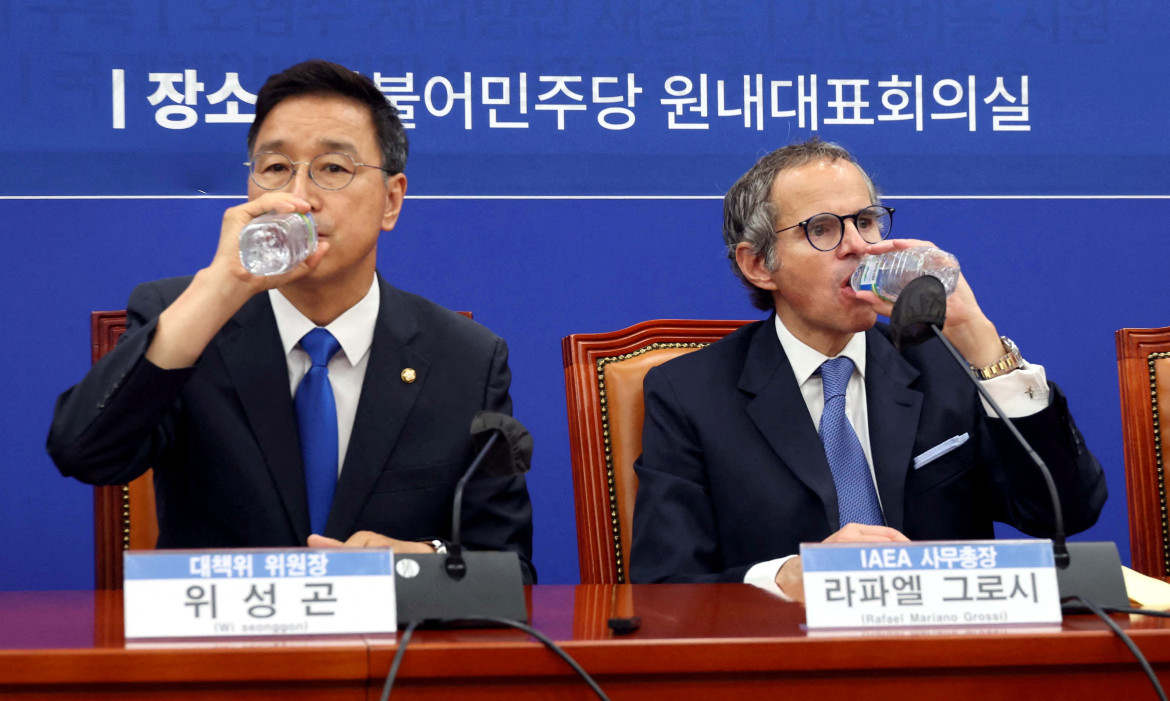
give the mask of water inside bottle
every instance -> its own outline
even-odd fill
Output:
[[[952,254],[931,247],[913,247],[876,256],[865,256],[860,262],[850,279],[851,285],[856,291],[869,291],[889,302],[893,302],[910,281],[924,274],[929,274],[942,281],[947,297],[955,291],[960,273],[958,262]]]
[[[945,268],[934,271],[931,274],[939,279],[943,283],[946,295],[950,296],[956,288],[960,271],[956,266],[949,268]]]
[[[240,249],[245,252],[243,263],[246,269],[254,275],[269,275],[276,274],[286,271],[291,265],[291,252],[285,242],[283,234],[274,227],[258,227],[249,233],[248,241]]]

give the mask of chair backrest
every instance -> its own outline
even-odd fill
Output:
[[[566,388],[571,458],[573,474],[580,574],[582,584],[607,584],[627,582],[633,510],[638,482],[632,466],[641,452],[643,413],[642,380],[650,368],[718,340],[750,321],[679,320],[650,320],[616,332],[568,335],[562,341]]]
[[[94,487],[94,498],[95,587],[99,589],[121,589],[123,580],[122,551],[129,549],[153,549],[157,543],[158,533],[152,470],[148,471],[128,484]],[[126,327],[125,310],[111,311],[96,311],[91,313],[92,362],[96,362],[113,348]]]
[[[1163,448],[1170,445],[1170,356],[1170,327],[1153,329],[1122,329],[1116,332],[1124,452],[1127,484],[1132,568],[1144,574],[1160,578],[1170,576],[1170,523],[1167,516],[1167,482],[1166,469],[1170,467],[1170,459]]]

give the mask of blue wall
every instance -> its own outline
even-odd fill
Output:
[[[89,365],[88,311],[122,308],[135,282],[193,272],[211,260],[222,210],[244,191],[244,124],[198,124],[187,130],[166,130],[155,124],[148,73],[195,69],[212,93],[232,70],[253,93],[269,73],[311,55],[323,55],[361,71],[434,76],[528,75],[639,76],[636,127],[615,133],[597,127],[597,107],[566,115],[566,130],[555,130],[555,114],[529,111],[530,130],[486,129],[486,105],[475,104],[471,131],[457,114],[434,118],[416,105],[408,199],[397,229],[383,236],[379,267],[394,284],[474,314],[511,344],[516,413],[537,439],[531,484],[536,522],[536,562],[544,583],[578,580],[560,339],[570,333],[615,330],[649,318],[755,318],[722,255],[720,195],[761,153],[811,133],[791,119],[768,119],[763,130],[742,127],[742,117],[714,117],[716,77],[741,93],[745,73],[777,80],[819,75],[821,120],[831,112],[829,78],[869,80],[871,112],[882,104],[877,81],[922,74],[927,98],[937,80],[977,81],[977,123],[925,119],[921,133],[908,122],[818,126],[817,134],[852,147],[898,210],[895,235],[928,239],[957,254],[986,314],[1065,389],[1081,429],[1107,471],[1111,496],[1100,522],[1086,537],[1117,541],[1128,563],[1128,537],[1113,333],[1117,328],[1170,325],[1170,298],[1164,292],[1170,249],[1163,230],[1170,211],[1170,142],[1165,135],[1170,61],[1161,50],[1170,10],[1161,2],[929,2],[755,3],[732,9],[721,3],[305,3],[280,12],[161,2],[149,9],[0,2],[0,88],[8,99],[0,117],[0,208],[5,274],[0,280],[10,335],[0,354],[0,462],[7,478],[0,494],[0,532],[7,534],[0,589],[89,588],[93,582],[91,489],[59,476],[42,449],[55,395],[80,378]],[[684,132],[665,128],[664,77],[710,74],[710,130]],[[994,131],[991,106],[981,101],[996,77],[1030,76],[1030,132]],[[125,129],[112,128],[111,72],[126,71]]]

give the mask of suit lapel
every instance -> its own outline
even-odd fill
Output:
[[[408,305],[402,302],[400,293],[379,277],[380,305],[365,376],[349,444],[326,528],[326,535],[342,539],[351,535],[366,501],[394,449],[404,425],[419,394],[427,379],[430,364],[408,345],[419,331],[419,326]],[[415,370],[414,382],[405,382],[400,375],[407,367]]]
[[[904,491],[921,411],[922,393],[908,387],[920,373],[896,351],[886,336],[876,329],[867,331],[866,391],[871,450],[877,484],[887,525],[898,530],[902,530],[904,518]]]
[[[822,500],[829,525],[838,523],[839,515],[835,489],[823,447],[788,361],[776,333],[774,316],[757,328],[750,343],[738,387],[754,396],[746,410],[765,439],[787,468]]]
[[[227,329],[218,347],[253,434],[258,444],[297,541],[303,544],[310,531],[306,492],[294,405],[290,395],[287,365],[275,318],[267,295],[263,294],[252,298],[234,317],[235,329]]]

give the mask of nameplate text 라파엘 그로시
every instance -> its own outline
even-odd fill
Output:
[[[1061,613],[1052,545],[1048,540],[990,540],[865,544],[802,544],[801,549],[808,628],[843,628],[1060,623]]]

